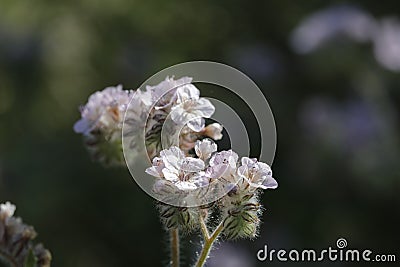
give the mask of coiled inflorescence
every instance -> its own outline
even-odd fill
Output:
[[[154,157],[153,166],[149,167],[146,172],[157,178],[153,189],[160,199],[170,204],[171,198],[183,197],[180,204],[189,204],[189,199],[193,204],[199,203],[198,208],[188,207],[171,206],[164,203],[159,204],[161,219],[167,229],[177,228],[190,231],[200,227],[200,215],[205,222],[211,211],[217,212],[224,229],[223,233],[227,239],[246,238],[252,238],[256,236],[262,212],[262,207],[258,200],[262,189],[273,189],[277,188],[277,182],[272,176],[271,168],[266,164],[244,156],[238,163],[238,155],[232,150],[217,152],[217,146],[210,138],[195,142],[196,157],[186,156],[180,148],[174,147],[160,151],[160,157]],[[222,197],[215,201],[204,204],[204,199],[210,196],[204,194],[220,194]],[[185,199],[188,195],[191,198]]]
[[[74,124],[74,131],[83,135],[85,144],[93,159],[107,165],[125,165],[122,149],[122,127],[125,122],[124,137],[127,141],[129,148],[127,152],[133,158],[138,155],[142,146],[144,146],[150,158],[155,157],[162,149],[162,141],[170,145],[179,140],[180,148],[187,154],[194,147],[196,140],[208,137],[218,140],[222,138],[222,125],[215,123],[205,126],[205,118],[210,118],[216,109],[208,99],[200,97],[200,92],[191,82],[193,78],[185,77],[177,80],[168,77],[156,86],[146,86],[146,90],[123,90],[121,85],[114,87],[109,87],[90,96],[88,102],[81,109],[81,119]],[[162,140],[162,132],[167,131],[166,136],[172,139]]]
[[[0,266],[3,263],[12,267],[26,266],[49,267],[51,262],[51,255],[49,251],[44,248],[42,244],[33,245],[33,241],[37,235],[33,227],[23,223],[21,218],[13,216],[16,209],[16,207],[9,202],[0,205]]]
[[[90,96],[87,104],[81,107],[81,119],[74,124],[74,131],[83,135],[85,144],[90,154],[95,161],[99,161],[106,165],[124,165],[124,160],[122,150],[122,138],[121,134],[124,115],[132,95],[132,91],[123,90],[122,85],[114,87],[108,87],[101,91],[97,92]]]

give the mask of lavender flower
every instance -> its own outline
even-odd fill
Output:
[[[214,113],[215,109],[209,100],[204,98],[200,98],[200,93],[198,89],[192,84],[188,84],[180,87],[177,90],[177,99],[176,104],[172,109],[172,120],[179,125],[187,124],[190,129],[197,132],[201,131],[205,127],[205,123],[204,118],[210,118],[213,113]]]
[[[33,227],[23,223],[21,218],[14,217],[14,213],[17,207],[9,202],[0,205],[0,263],[4,263],[13,266],[28,266],[27,263],[33,260],[35,265],[31,266],[45,267],[49,267],[51,263],[51,255],[49,251],[44,248],[42,244],[34,245],[33,241],[37,235]]]
[[[85,135],[89,134],[93,131],[99,130],[111,133],[120,129],[124,113],[129,102],[131,92],[122,90],[122,84],[115,87],[106,87],[103,91],[97,92],[90,96],[87,104],[81,108],[81,114],[82,118],[74,124],[74,129],[76,133],[81,133]]]
[[[91,155],[94,160],[104,163],[106,165],[124,165],[124,161],[122,151],[122,123],[126,109],[132,95],[132,91],[127,91],[122,89],[122,84],[115,87],[106,87],[103,91],[97,92],[90,96],[86,105],[81,108],[81,119],[74,124],[74,131],[83,135],[86,146]]]
[[[222,151],[217,153],[212,156],[209,163],[210,167],[207,171],[208,176],[212,178],[220,178],[220,177],[228,179],[228,181],[232,181],[232,177],[233,177],[236,171],[238,156],[236,153],[231,150],[227,151]]]
[[[212,140],[208,139],[204,139],[204,140],[196,142],[195,149],[196,154],[200,159],[205,160],[209,159],[213,153],[217,151],[217,146]]]
[[[168,181],[172,182],[178,189],[183,190],[193,190],[204,185],[207,181],[203,171],[205,164],[201,159],[197,159],[192,157],[185,157],[184,152],[177,147],[171,147],[170,149],[164,150],[160,152],[161,158],[157,158],[153,162],[153,166],[146,170],[147,173],[156,177],[163,178]]]
[[[185,154],[188,154],[190,150],[194,148],[196,141],[205,137],[210,137],[217,140],[222,138],[222,126],[217,123],[215,123],[205,127],[204,118],[209,118],[213,114],[215,109],[209,100],[200,97],[200,92],[192,83],[192,78],[188,77],[183,77],[176,80],[172,77],[167,77],[164,81],[154,86],[146,86],[146,91],[138,90],[132,95],[132,99],[126,114],[125,123],[127,128],[123,136],[128,138],[130,153],[137,154],[137,142],[145,142],[147,153],[150,158],[156,157],[162,149],[161,138],[162,131],[168,132],[166,141],[171,144],[168,146],[177,145],[174,138],[179,139],[179,145]],[[171,119],[167,120],[170,115]]]
[[[164,204],[158,204],[162,220],[167,229],[171,227],[194,230],[198,228],[199,223],[194,221],[199,219],[200,214],[204,214],[204,218],[208,217],[209,209],[213,207],[220,211],[222,220],[221,222],[224,228],[223,233],[228,239],[245,238],[252,238],[256,236],[260,220],[261,206],[258,200],[262,189],[275,189],[278,185],[276,181],[272,176],[272,171],[269,165],[244,156],[238,164],[238,154],[230,150],[217,152],[217,146],[210,138],[196,142],[195,149],[198,158],[185,156],[182,150],[176,147],[160,151],[160,157],[153,159],[153,165],[145,171],[157,178],[153,190],[165,198],[178,198],[178,197],[194,190],[202,189],[206,192],[219,193],[223,190],[225,194],[220,200],[212,202],[207,206],[203,206],[199,209],[182,207],[175,207]],[[198,202],[208,198],[207,194],[198,194],[191,197],[199,197]],[[182,220],[183,215],[186,220]]]
[[[155,105],[157,109],[165,108],[169,107],[172,102],[176,100],[176,91],[178,87],[183,86],[192,82],[192,78],[188,77],[183,77],[180,79],[175,80],[174,77],[169,77],[167,76],[165,80],[158,84],[154,86],[146,86],[146,90],[143,94],[142,101],[148,106]]]
[[[257,159],[252,159],[247,157],[243,157],[241,161],[242,165],[238,168],[237,172],[239,176],[243,178],[245,182],[247,182],[252,188],[259,189],[257,188],[264,189],[275,189],[278,185],[276,181],[272,176],[272,171],[269,165],[257,161]]]

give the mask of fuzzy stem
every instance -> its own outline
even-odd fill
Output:
[[[171,257],[171,267],[179,267],[180,265],[180,258],[179,239],[179,230],[177,229],[171,229],[170,232],[170,239]]]
[[[223,222],[223,220],[217,227],[214,231],[209,238],[204,237],[204,245],[201,252],[198,260],[195,266],[198,267],[203,267],[207,259],[212,248],[213,243],[215,242],[220,234],[223,230],[224,229]]]
[[[204,239],[207,240],[210,238],[209,232],[207,228],[207,226],[205,222],[203,217],[201,215],[199,220],[200,222],[200,226]]]

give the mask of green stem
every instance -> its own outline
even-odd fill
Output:
[[[180,258],[179,239],[179,230],[177,229],[171,229],[170,232],[170,239],[171,257],[171,267],[179,267],[180,265]]]
[[[204,239],[206,240],[210,238],[209,232],[208,231],[207,226],[205,222],[203,217],[201,215],[199,220],[200,222],[200,226]]]
[[[204,245],[201,252],[198,260],[195,266],[198,267],[203,267],[207,259],[212,248],[213,243],[215,242],[220,234],[223,230],[224,229],[223,222],[221,222],[214,231],[208,238],[205,235],[204,240]],[[202,221],[201,219],[200,222]]]

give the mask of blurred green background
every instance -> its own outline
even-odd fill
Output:
[[[0,202],[8,200],[17,205],[17,214],[40,233],[38,238],[53,254],[53,266],[162,266],[168,262],[167,236],[162,230],[151,198],[139,189],[126,170],[106,169],[91,161],[82,143],[81,137],[73,132],[72,125],[79,117],[78,106],[85,103],[90,94],[107,86],[122,83],[125,88],[136,88],[154,73],[173,64],[194,60],[208,60],[221,62],[239,69],[255,81],[268,99],[276,120],[278,143],[273,169],[279,184],[278,190],[265,192],[262,200],[266,208],[259,238],[254,241],[220,243],[208,266],[286,266],[290,263],[259,263],[256,258],[256,252],[266,244],[271,248],[309,248],[322,249],[334,245],[339,237],[345,237],[352,248],[371,249],[376,253],[398,254],[400,215],[399,125],[400,105],[400,18],[398,1],[301,1],[167,1],[21,0],[2,0],[0,4]],[[199,244],[195,235],[184,240],[184,261],[189,264]],[[348,266],[352,264],[341,262],[334,266]]]

